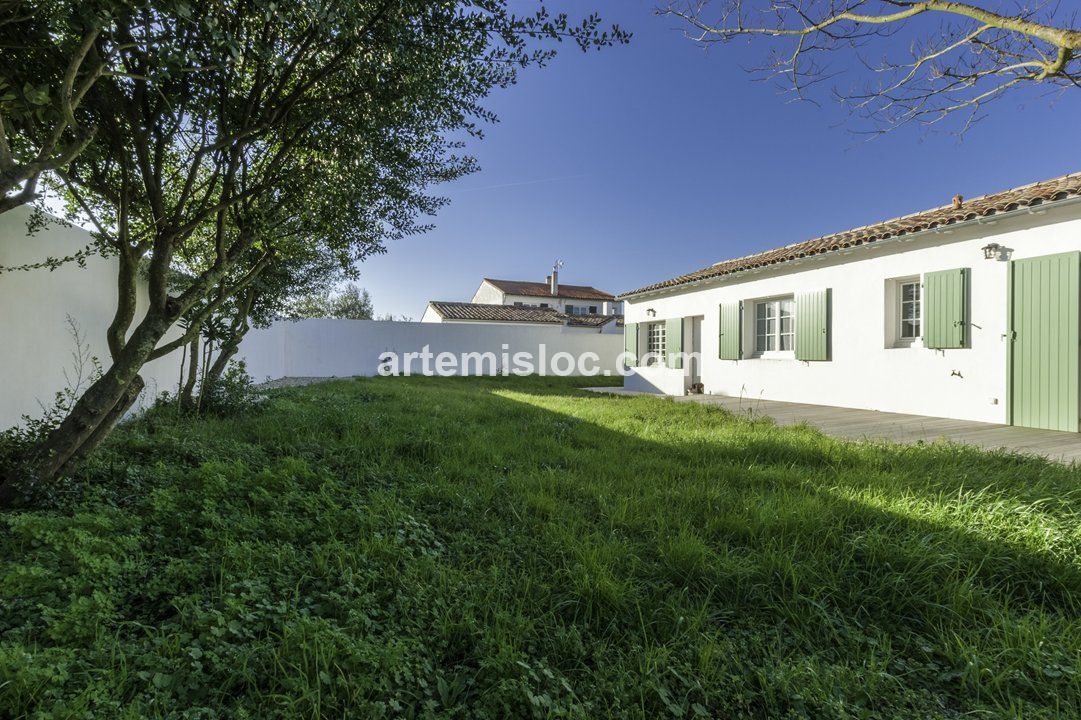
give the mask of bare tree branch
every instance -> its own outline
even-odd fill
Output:
[[[818,56],[840,50],[853,51],[877,80],[860,89],[835,92],[856,114],[877,124],[880,132],[915,122],[930,125],[956,114],[966,115],[962,123],[962,132],[978,119],[987,104],[1021,85],[1041,85],[1060,90],[1081,86],[1081,31],[1069,25],[1058,5],[1040,6],[1010,14],[989,10],[970,0],[701,0],[670,1],[657,12],[686,22],[688,37],[699,43],[725,42],[741,37],[772,38],[791,47],[775,51],[770,63],[755,70],[768,77],[781,77],[794,95],[806,100],[805,89],[839,74]],[[903,30],[914,30],[918,39],[912,42],[908,59],[898,60],[885,49],[883,59],[874,63],[864,61],[860,51]],[[939,30],[928,30],[927,19],[941,18]]]

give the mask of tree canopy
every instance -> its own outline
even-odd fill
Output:
[[[521,67],[550,61],[554,44],[571,41],[583,50],[625,42],[629,36],[617,27],[606,29],[595,14],[576,22],[543,7],[519,16],[502,0],[143,0],[116,3],[91,40],[87,58],[109,58],[109,72],[101,72],[80,97],[78,127],[94,129],[87,143],[55,168],[56,184],[75,212],[92,221],[101,249],[118,257],[117,306],[108,334],[111,363],[30,457],[30,476],[49,480],[78,463],[108,432],[142,386],[138,373],[143,363],[180,345],[162,340],[179,319],[188,317],[193,328],[224,307],[240,307],[271,269],[283,269],[295,256],[353,261],[382,249],[384,240],[422,229],[415,219],[433,213],[443,202],[426,189],[475,169],[456,137],[482,134],[483,125],[495,118],[483,105],[490,91],[514,83]],[[41,36],[55,58],[40,69],[50,79],[71,55],[71,40]],[[42,86],[44,78],[29,62],[11,68],[8,85]],[[136,285],[142,274],[150,287],[146,315],[136,319]],[[96,16],[89,12],[65,37],[75,38]],[[8,44],[15,44],[18,22],[0,26]]]

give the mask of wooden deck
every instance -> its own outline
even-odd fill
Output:
[[[736,413],[768,416],[781,425],[807,423],[832,436],[853,439],[872,439],[903,443],[928,442],[943,439],[991,450],[1005,450],[1042,456],[1055,461],[1072,464],[1081,461],[1081,434],[905,414],[742,398],[714,395],[691,395],[672,399],[678,402],[692,402],[717,405]],[[594,392],[621,395],[647,394],[628,391],[619,388],[586,388]]]

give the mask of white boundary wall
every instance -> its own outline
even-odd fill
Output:
[[[460,356],[466,353],[493,353],[500,358],[498,370],[503,370],[502,356],[525,352],[539,358],[542,352],[550,360],[556,353],[569,353],[576,358],[587,351],[598,355],[597,368],[602,375],[617,375],[619,357],[623,350],[623,335],[583,331],[573,328],[494,324],[404,322],[388,321],[314,319],[297,321],[279,321],[264,329],[253,329],[242,343],[237,358],[245,360],[250,374],[258,381],[288,377],[333,377],[370,376],[378,374],[383,353],[421,353],[426,345],[431,354],[449,353]],[[412,363],[413,374],[421,374],[420,359]]]
[[[702,316],[702,379],[706,393],[924,415],[997,423],[1007,423],[1007,303],[1008,261],[985,259],[981,247],[992,241],[1008,248],[1014,260],[1081,250],[1081,202],[1065,201],[1063,206],[1045,206],[1008,217],[990,218],[979,224],[943,229],[773,266],[684,289],[626,300],[626,322],[637,323]],[[753,300],[825,288],[832,288],[832,360],[815,362],[747,357],[739,361],[719,360],[719,304],[745,302],[743,346],[747,355],[754,346]],[[895,348],[891,332],[891,279],[957,268],[970,268],[970,347],[935,351],[919,344]],[[627,389],[682,395],[688,372],[660,367],[639,367],[624,379]],[[644,347],[645,325],[639,325],[640,352]]]
[[[74,320],[94,356],[106,365],[109,358],[105,332],[112,320],[117,298],[117,260],[95,256],[87,260],[85,269],[71,262],[53,271],[45,269],[0,273],[0,430],[18,424],[24,414],[38,418],[42,413],[41,405],[51,406],[56,392],[66,388],[73,371],[72,353],[77,349],[66,322],[69,316]],[[85,229],[53,223],[31,236],[26,235],[26,222],[31,210],[23,207],[0,214],[0,265],[7,267],[39,262],[48,257],[63,257],[87,246],[92,237]],[[141,373],[147,385],[136,407],[151,401],[162,391],[176,387],[179,376],[180,352],[176,352],[146,365]],[[145,312],[147,293],[146,283],[140,280],[136,324]],[[175,330],[166,339],[177,337]]]
[[[598,369],[615,375],[624,336],[579,328],[471,324],[334,320],[281,321],[265,329],[252,329],[237,355],[247,361],[250,374],[259,381],[290,376],[321,377],[375,375],[383,352],[421,352],[426,344],[433,353],[504,352],[538,352],[543,344],[549,358],[559,352],[598,354]],[[70,262],[51,272],[46,269],[0,273],[0,431],[19,423],[22,416],[41,417],[42,405],[51,406],[56,392],[68,388],[76,346],[66,321],[69,316],[75,321],[91,353],[106,365],[109,359],[105,332],[112,319],[116,301],[116,259],[89,257],[84,268]],[[17,266],[71,254],[89,245],[92,236],[84,229],[53,223],[31,236],[26,235],[27,207],[0,214],[0,266]],[[146,365],[141,372],[147,386],[135,408],[144,407],[163,391],[175,389],[180,379],[180,350]],[[140,280],[136,323],[145,311],[147,294],[145,282]],[[178,336],[181,331],[175,329],[166,336],[167,341]]]

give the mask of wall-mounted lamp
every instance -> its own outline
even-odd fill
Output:
[[[1001,245],[997,243],[992,243],[983,247],[982,249],[985,259],[997,259],[999,256],[1002,249]]]
[[[646,312],[648,317],[655,317],[656,313],[655,309],[651,308],[647,308]]]

